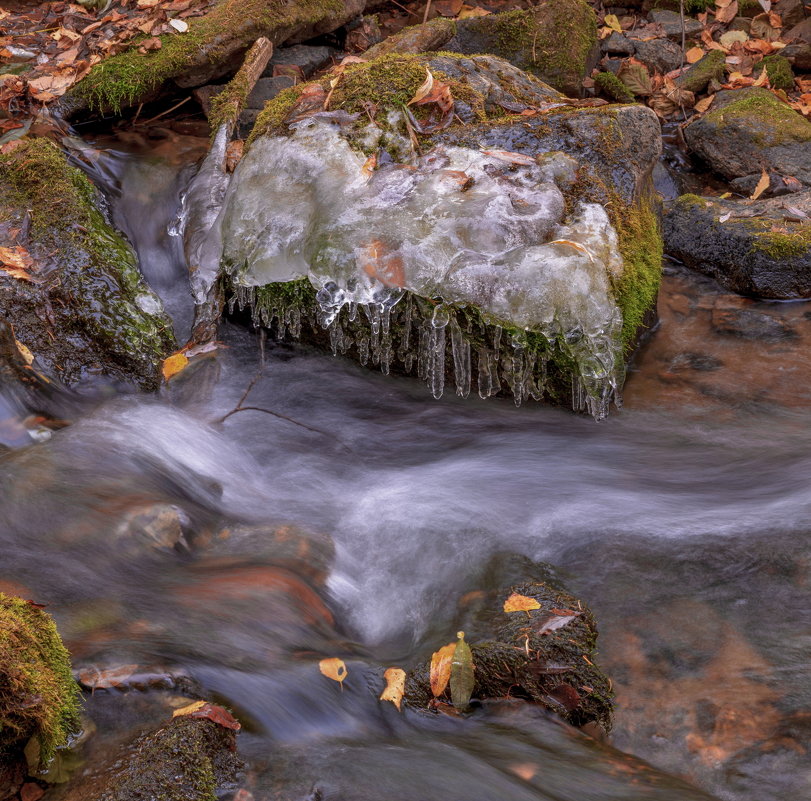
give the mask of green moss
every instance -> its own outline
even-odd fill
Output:
[[[63,646],[51,617],[28,602],[0,593],[0,760],[11,750],[21,748],[30,737],[37,737],[40,745],[40,764],[44,767],[58,748],[66,744],[69,736],[79,729],[79,689],[72,677],[68,652]]]
[[[231,53],[220,43],[226,40],[229,32],[237,33],[247,41],[265,35],[273,40],[277,31],[288,36],[291,29],[318,21],[332,14],[339,15],[344,7],[340,0],[303,0],[293,3],[268,3],[263,0],[223,0],[203,17],[189,19],[189,31],[184,34],[168,34],[161,37],[161,49],[143,54],[137,51],[141,39],[134,41],[128,50],[100,63],[72,90],[72,94],[87,101],[93,109],[118,112],[123,108],[145,99],[159,90],[165,82],[197,64],[222,62]]]
[[[693,194],[688,193],[677,198],[677,203],[678,203],[687,207],[699,206],[703,208],[707,206],[708,202],[706,198]]]
[[[303,89],[309,84],[301,84],[282,90],[278,95],[267,102],[257,118],[248,140],[248,146],[258,137],[267,135],[271,136],[289,134],[285,121],[301,97]]]
[[[785,57],[778,55],[771,55],[765,57],[762,61],[755,65],[752,75],[757,76],[761,73],[763,69],[766,69],[769,81],[772,88],[787,91],[793,90],[794,86],[794,76],[790,62]]]
[[[231,120],[236,120],[241,110],[245,107],[249,93],[252,87],[246,72],[239,71],[235,77],[229,82],[225,88],[211,99],[210,110],[208,117],[212,137],[215,136],[221,125]]]
[[[756,232],[753,241],[752,249],[764,253],[774,260],[779,261],[803,256],[811,250],[811,226],[805,226],[796,230],[785,233],[781,233],[765,230]]]
[[[601,94],[611,100],[622,103],[632,103],[636,101],[634,95],[615,74],[608,72],[602,72],[594,77],[596,87]]]
[[[757,88],[740,90],[742,97],[704,115],[703,122],[709,123],[722,129],[732,125],[746,128],[752,132],[756,142],[765,147],[770,147],[790,143],[811,141],[811,123],[768,91]]]
[[[711,50],[684,73],[675,80],[679,87],[695,93],[704,91],[712,80],[722,80],[725,72],[725,52],[718,50]]]

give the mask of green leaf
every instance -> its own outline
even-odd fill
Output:
[[[450,686],[452,702],[455,708],[464,711],[468,709],[475,682],[473,657],[470,648],[464,639],[464,632],[460,631],[456,634],[459,638],[455,648],[451,667]]]

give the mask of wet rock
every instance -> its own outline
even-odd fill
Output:
[[[717,50],[711,50],[697,62],[689,67],[687,71],[676,78],[676,85],[680,88],[697,94],[704,91],[712,80],[721,80],[725,73],[725,52]]]
[[[582,95],[582,80],[596,63],[598,53],[596,17],[589,4],[583,0],[545,0],[529,11],[518,10],[457,21],[456,36],[446,44],[446,50],[467,54],[492,53],[535,75],[567,95],[575,97]]]
[[[614,31],[605,39],[601,43],[601,51],[607,54],[629,56],[633,55],[635,51],[635,44],[623,34]]]
[[[79,727],[79,690],[72,677],[68,653],[64,648],[51,618],[34,603],[0,593],[0,767],[0,799],[8,798],[16,792],[28,771],[34,773],[46,766],[56,752]]]
[[[684,134],[688,147],[705,161],[717,172],[729,179],[760,173],[762,168],[795,177],[805,185],[811,185],[811,123],[765,89],[752,87],[739,90],[726,90],[718,92],[709,113],[685,127]]]
[[[789,45],[779,52],[792,62],[794,69],[801,73],[811,71],[811,17],[797,24],[785,33],[782,38]]]
[[[182,715],[160,728],[142,735],[109,757],[105,765],[91,767],[65,785],[58,786],[50,795],[57,801],[140,801],[144,799],[160,799],[164,801],[210,801],[226,791],[235,789],[236,776],[242,765],[236,754],[236,732],[210,720]]]
[[[261,77],[274,77],[274,67],[281,66],[291,66],[298,67],[301,72],[302,77],[307,78],[317,71],[328,65],[333,58],[337,56],[339,51],[327,46],[317,46],[300,44],[289,47],[277,48],[274,52],[267,67]]]
[[[680,43],[684,32],[685,38],[689,40],[700,35],[703,28],[702,23],[688,16],[684,16],[684,22],[683,27],[680,13],[665,9],[655,9],[648,13],[648,20],[661,26],[668,38]]]
[[[811,297],[811,226],[808,219],[796,214],[808,214],[811,219],[811,192],[807,191],[786,197],[763,200],[744,206],[731,201],[687,195],[666,204],[663,226],[666,252],[693,268],[712,276],[725,287],[741,294],[766,298],[786,299]]]
[[[257,321],[281,320],[299,336],[302,321],[315,332],[328,328],[335,352],[355,351],[360,361],[416,368],[438,397],[448,372],[462,395],[471,391],[471,349],[478,358],[480,395],[496,394],[504,381],[518,399],[540,394],[535,386],[537,335],[558,340],[579,366],[589,404],[610,385],[651,304],[658,273],[658,235],[648,193],[650,173],[660,151],[659,123],[647,107],[573,107],[551,88],[496,57],[390,55],[346,68],[332,95],[330,112],[296,117],[310,93],[321,93],[321,84],[291,89],[266,107],[234,179],[222,224],[224,260],[236,284],[236,301],[252,305]],[[466,124],[452,125],[456,105],[438,111],[414,105],[408,125],[421,131],[418,154],[409,135],[402,104],[425,82],[426,67],[447,84]],[[313,201],[325,208],[313,218],[326,235],[303,240],[278,217],[268,216],[253,193],[260,185],[296,207],[299,232]],[[513,219],[514,200],[493,218],[493,230],[469,223],[475,205],[493,202],[508,185],[524,211]],[[351,303],[370,304],[384,315],[382,340],[373,320],[350,314]],[[440,208],[442,221],[422,231],[424,207]],[[362,151],[375,153],[376,169],[364,175]],[[569,374],[549,393],[568,400]],[[547,277],[527,248],[544,248]],[[499,376],[494,351],[506,346],[505,374]],[[528,362],[516,373],[515,346],[527,353]],[[438,309],[425,299],[441,296],[449,306]],[[462,250],[450,230],[465,230]],[[452,205],[436,194],[460,193]],[[572,287],[591,286],[586,301]],[[596,224],[601,234],[580,242]],[[280,223],[288,233],[267,236]],[[457,311],[465,307],[470,318],[460,322]],[[345,217],[326,210],[337,203]],[[574,213],[565,215],[564,192]],[[505,120],[505,112],[529,112]],[[513,266],[494,267],[501,257]],[[280,242],[269,250],[259,242]],[[284,283],[304,279],[294,289]],[[319,187],[307,188],[316,175]],[[364,219],[361,230],[351,221]]]
[[[21,274],[0,273],[0,311],[13,326],[16,338],[37,358],[35,363],[70,385],[102,377],[153,389],[160,381],[160,363],[174,345],[171,323],[159,300],[142,279],[131,247],[106,219],[100,197],[81,171],[68,165],[65,156],[46,139],[26,139],[0,158],[0,229],[4,241],[16,248],[24,268]]]
[[[635,48],[635,57],[653,71],[661,74],[665,74],[679,68],[683,61],[683,52],[680,45],[668,39],[654,39],[650,41],[634,40]]]
[[[456,32],[456,25],[454,21],[439,17],[421,25],[411,26],[377,44],[364,53],[364,58],[371,59],[390,53],[410,53],[414,54],[445,49],[445,45],[452,39]]]
[[[295,81],[292,77],[286,76],[260,78],[256,83],[254,88],[248,96],[246,105],[250,109],[262,109],[266,102],[274,98],[282,91],[295,85]]]
[[[714,310],[712,317],[712,324],[715,331],[748,339],[773,342],[797,338],[797,333],[788,325],[767,315],[753,311],[741,309],[742,310]]]

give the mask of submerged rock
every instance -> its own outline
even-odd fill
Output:
[[[257,321],[268,325],[275,317],[297,337],[303,317],[325,330],[335,353],[354,349],[359,360],[410,371],[414,365],[438,398],[448,374],[453,375],[459,395],[468,395],[472,379],[471,350],[477,355],[479,392],[484,398],[499,391],[503,379],[517,400],[547,395],[602,416],[622,383],[624,354],[654,303],[660,268],[660,240],[648,190],[649,173],[659,154],[659,125],[653,112],[641,106],[574,107],[548,86],[495,57],[389,55],[368,63],[346,66],[330,97],[330,112],[307,113],[309,98],[326,94],[328,82],[297,87],[268,104],[258,122],[248,151],[234,175],[219,222],[224,258],[239,304],[251,304]],[[408,103],[429,74],[437,91],[445,84],[453,99],[444,105]]]
[[[171,323],[160,302],[141,277],[133,250],[120,234],[115,231],[102,213],[98,194],[81,171],[67,163],[65,156],[46,139],[26,139],[0,158],[0,232],[16,254],[21,271],[10,271],[0,264],[0,311],[13,326],[16,339],[25,345],[39,364],[70,385],[100,375],[149,389],[158,385],[161,359],[171,351],[174,343]]]
[[[689,266],[713,277],[728,289],[741,294],[764,298],[789,299],[811,297],[811,190],[785,197],[757,201],[744,206],[734,201],[686,195],[666,204],[663,228],[666,251]]]
[[[683,130],[689,149],[704,160],[716,171],[729,180],[761,173],[761,169],[795,177],[805,185],[811,186],[811,123],[766,89],[753,87],[739,90],[725,90],[717,93],[711,110]]]

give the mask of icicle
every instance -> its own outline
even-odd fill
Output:
[[[358,342],[358,351],[360,364],[364,366],[367,364],[369,356],[369,338],[362,335]]]
[[[429,322],[424,321],[419,330],[419,341],[417,361],[417,375],[422,381],[427,381],[429,374],[430,339],[432,328]]]
[[[401,330],[400,345],[398,352],[398,356],[406,365],[406,371],[410,372],[413,361],[413,356],[410,351],[411,327],[412,322],[413,302],[411,294],[407,294],[403,314],[403,318]]]
[[[496,362],[499,360],[500,354],[501,341],[502,333],[502,327],[499,325],[494,325],[494,342],[493,346],[494,358]]]
[[[429,346],[429,372],[428,377],[429,387],[434,398],[439,399],[444,391],[446,342],[445,329],[449,321],[449,312],[446,306],[442,304],[435,307],[431,321]]]
[[[457,395],[465,398],[469,396],[471,379],[471,365],[470,344],[464,338],[455,314],[450,320],[449,326],[451,334],[451,341],[454,364],[454,375]]]
[[[337,356],[342,344],[343,332],[340,319],[336,319],[330,327],[329,330],[330,340],[330,344],[333,356]]]
[[[485,348],[480,348],[478,351],[478,389],[480,397],[484,399],[496,394],[500,389],[500,383],[497,372],[497,364],[492,350]]]

